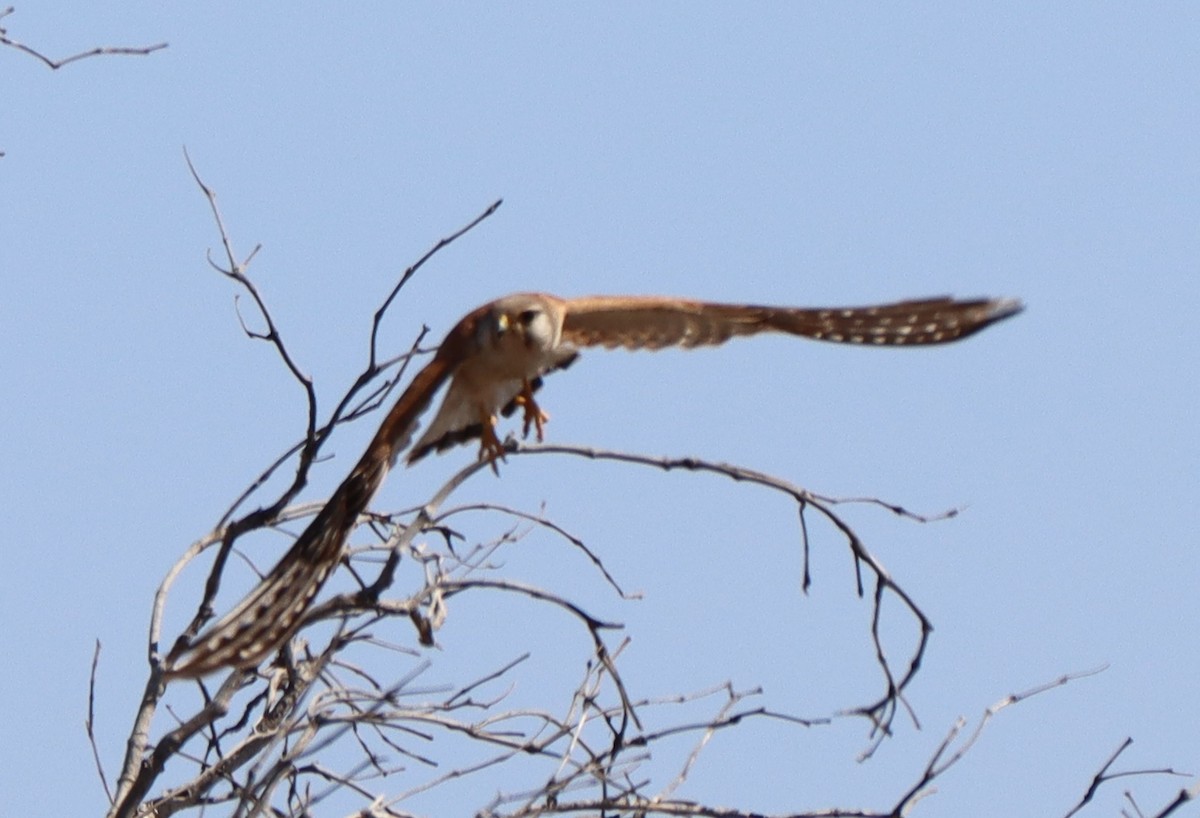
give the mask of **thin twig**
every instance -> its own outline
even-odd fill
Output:
[[[99,56],[125,55],[144,56],[166,48],[169,45],[165,42],[143,47],[98,47],[56,60],[46,56],[37,50],[15,40],[9,36],[6,28],[0,27],[0,45],[10,47],[36,58],[52,70],[57,70],[71,63],[87,58]],[[10,6],[0,11],[0,20],[14,13],[15,7]]]
[[[1110,773],[1109,770],[1121,754],[1133,744],[1132,737],[1126,737],[1095,774],[1091,783],[1077,804],[1065,814],[1063,818],[1068,818],[1080,812],[1088,803],[1092,801],[1102,785],[1117,778],[1137,776],[1156,775],[1166,775],[1187,777],[1189,774],[1176,771],[1170,768],[1147,769]]]
[[[94,727],[95,686],[101,647],[100,639],[96,639],[89,677],[89,682],[87,715],[85,721],[85,731],[92,750],[95,765],[107,798],[111,806],[114,799],[105,773],[95,738]]]
[[[905,815],[912,805],[927,795],[931,784],[948,770],[960,762],[975,745],[995,716],[1005,709],[1024,701],[1075,681],[1101,673],[1106,668],[1102,667],[1075,673],[1065,674],[1051,681],[1005,697],[985,710],[974,730],[951,752],[952,747],[966,725],[966,720],[960,717],[944,738],[930,758],[919,780],[904,793],[893,808],[893,815]]]
[[[370,336],[369,351],[369,367],[373,367],[376,361],[378,332],[384,316],[401,289],[429,259],[441,250],[468,232],[495,213],[503,203],[503,199],[497,199],[472,221],[453,233],[441,239],[421,257],[406,269],[395,286],[374,314]]]
[[[933,516],[917,514],[895,504],[868,497],[840,498],[816,494],[780,478],[744,467],[692,457],[655,457],[633,453],[559,444],[524,444],[509,440],[507,454],[564,454],[595,460],[606,460],[648,466],[666,471],[682,470],[715,474],[735,481],[759,485],[786,495],[796,502],[801,514],[801,540],[807,555],[808,531],[802,520],[805,510],[815,510],[839,530],[849,547],[857,565],[866,565],[876,577],[872,601],[871,636],[876,655],[876,662],[884,676],[884,692],[877,701],[842,711],[842,715],[866,717],[871,723],[873,740],[861,757],[869,757],[890,732],[896,713],[904,703],[903,694],[918,672],[933,629],[932,623],[914,599],[893,579],[877,557],[870,552],[852,527],[833,508],[845,504],[863,504],[876,506],[915,522],[926,523],[954,516],[951,512]],[[917,643],[909,655],[906,667],[896,673],[883,647],[882,624],[883,603],[887,594],[895,596],[917,621],[920,631]],[[863,589],[860,582],[858,592],[861,597]]]
[[[468,511],[497,512],[533,523],[558,535],[584,554],[601,573],[609,585],[625,600],[640,599],[641,595],[624,591],[596,553],[586,546],[583,540],[567,531],[542,514],[532,514],[508,506],[492,503],[475,503],[450,509],[431,522],[434,525],[457,514]]]

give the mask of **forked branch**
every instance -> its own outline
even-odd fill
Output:
[[[0,27],[0,44],[24,53],[38,60],[52,70],[57,70],[71,63],[91,57],[120,55],[131,56],[144,56],[166,48],[168,44],[164,42],[148,46],[137,47],[109,46],[92,48],[64,58],[54,59],[47,56],[38,50],[12,38],[5,27]],[[10,6],[0,11],[0,21],[16,12],[14,7]]]

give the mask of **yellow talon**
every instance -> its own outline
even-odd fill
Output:
[[[494,414],[488,414],[481,421],[481,426],[479,459],[488,461],[493,472],[498,475],[497,460],[505,460],[505,450],[495,431],[497,419]]]
[[[523,408],[523,437],[528,438],[531,427],[535,429],[538,442],[542,442],[544,438],[544,425],[550,418],[548,414],[543,411],[534,399],[532,388],[528,379],[524,379],[523,388],[514,401]]]

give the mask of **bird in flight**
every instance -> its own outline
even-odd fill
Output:
[[[288,551],[255,588],[235,608],[194,639],[180,639],[166,660],[167,678],[197,678],[224,667],[252,668],[281,646],[301,626],[303,614],[343,555],[345,540],[386,475],[417,429],[419,419],[447,380],[447,393],[429,426],[406,457],[410,465],[430,453],[479,438],[479,457],[495,467],[506,451],[496,432],[498,417],[522,409],[525,436],[533,430],[541,441],[547,416],[533,397],[546,375],[573,363],[581,347],[596,346],[634,350],[719,345],[732,338],[774,332],[831,342],[869,346],[928,346],[961,340],[1024,309],[1018,299],[958,299],[939,297],[862,307],[804,308],[727,304],[648,296],[594,296],[566,299],[543,293],[518,293],[495,300],[468,313],[450,331],[428,364],[418,373],[390,411],[358,463]]]
[[[946,297],[853,308],[796,308],[712,303],[660,297],[599,296],[565,299],[542,293],[520,293],[502,298],[468,313],[451,332],[426,370],[432,376],[421,393],[407,392],[396,404],[411,432],[436,388],[449,377],[450,387],[428,430],[414,445],[406,460],[410,465],[433,451],[440,451],[474,438],[480,438],[480,457],[495,462],[505,451],[495,432],[497,413],[510,414],[518,407],[523,409],[525,436],[533,428],[541,441],[546,417],[532,396],[544,375],[572,364],[580,347],[597,346],[634,350],[717,345],[735,337],[774,331],[824,341],[872,346],[914,346],[946,343],[962,339],[1023,309],[1019,301],[1008,299],[956,300]]]

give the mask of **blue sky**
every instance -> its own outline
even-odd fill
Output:
[[[922,351],[861,350],[764,337],[705,352],[589,353],[543,391],[552,441],[737,462],[827,494],[879,496],[923,512],[964,508],[956,519],[922,527],[862,508],[848,516],[936,626],[924,667],[909,696],[923,729],[904,724],[873,761],[854,763],[867,738],[859,721],[805,733],[758,725],[715,739],[683,794],[770,811],[892,804],[958,716],[973,718],[1006,694],[1098,665],[1108,670],[1007,711],[916,814],[924,816],[1064,814],[1126,735],[1135,740],[1118,769],[1172,766],[1196,774],[1197,541],[1200,203],[1198,14],[1194,4],[843,5],[821,4],[390,5],[273,8],[36,2],[4,20],[10,35],[58,57],[97,45],[171,44],[153,56],[89,59],[55,72],[16,51],[0,50],[0,274],[0,350],[7,422],[0,468],[8,543],[0,586],[6,725],[0,732],[0,785],[13,815],[45,814],[47,783],[69,781],[53,812],[98,815],[104,804],[82,728],[93,640],[102,640],[97,732],[107,770],[115,770],[142,681],[150,595],[184,547],[211,527],[242,486],[303,431],[303,397],[267,347],[241,336],[229,286],[204,260],[219,238],[183,160],[184,145],[217,196],[239,253],[264,245],[250,270],[328,408],[361,367],[371,313],[406,265],[501,196],[501,211],[422,270],[391,313],[381,341],[401,352],[424,322],[438,338],[469,308],[509,291],[656,293],[738,302],[845,305],[937,294],[1021,296],[1027,313],[958,346]],[[587,542],[642,602],[614,600],[572,553],[532,536],[505,568],[518,578],[577,588],[601,616],[625,622],[633,639],[626,672],[651,696],[720,683],[764,687],[767,706],[814,717],[860,702],[871,676],[868,634],[845,548],[829,530],[814,539],[815,588],[802,597],[795,513],[785,500],[723,479],[532,456],[474,480],[462,498],[540,509]],[[502,662],[533,632],[530,649],[551,654],[559,636],[524,605],[480,599],[454,607],[432,670],[453,679],[465,657]],[[473,454],[464,448],[392,476],[377,502],[395,509],[420,502]],[[1194,779],[1131,778],[1101,790],[1091,814],[1115,814],[1128,787],[1149,812]],[[367,426],[341,437],[308,496],[329,490],[358,455]]]

